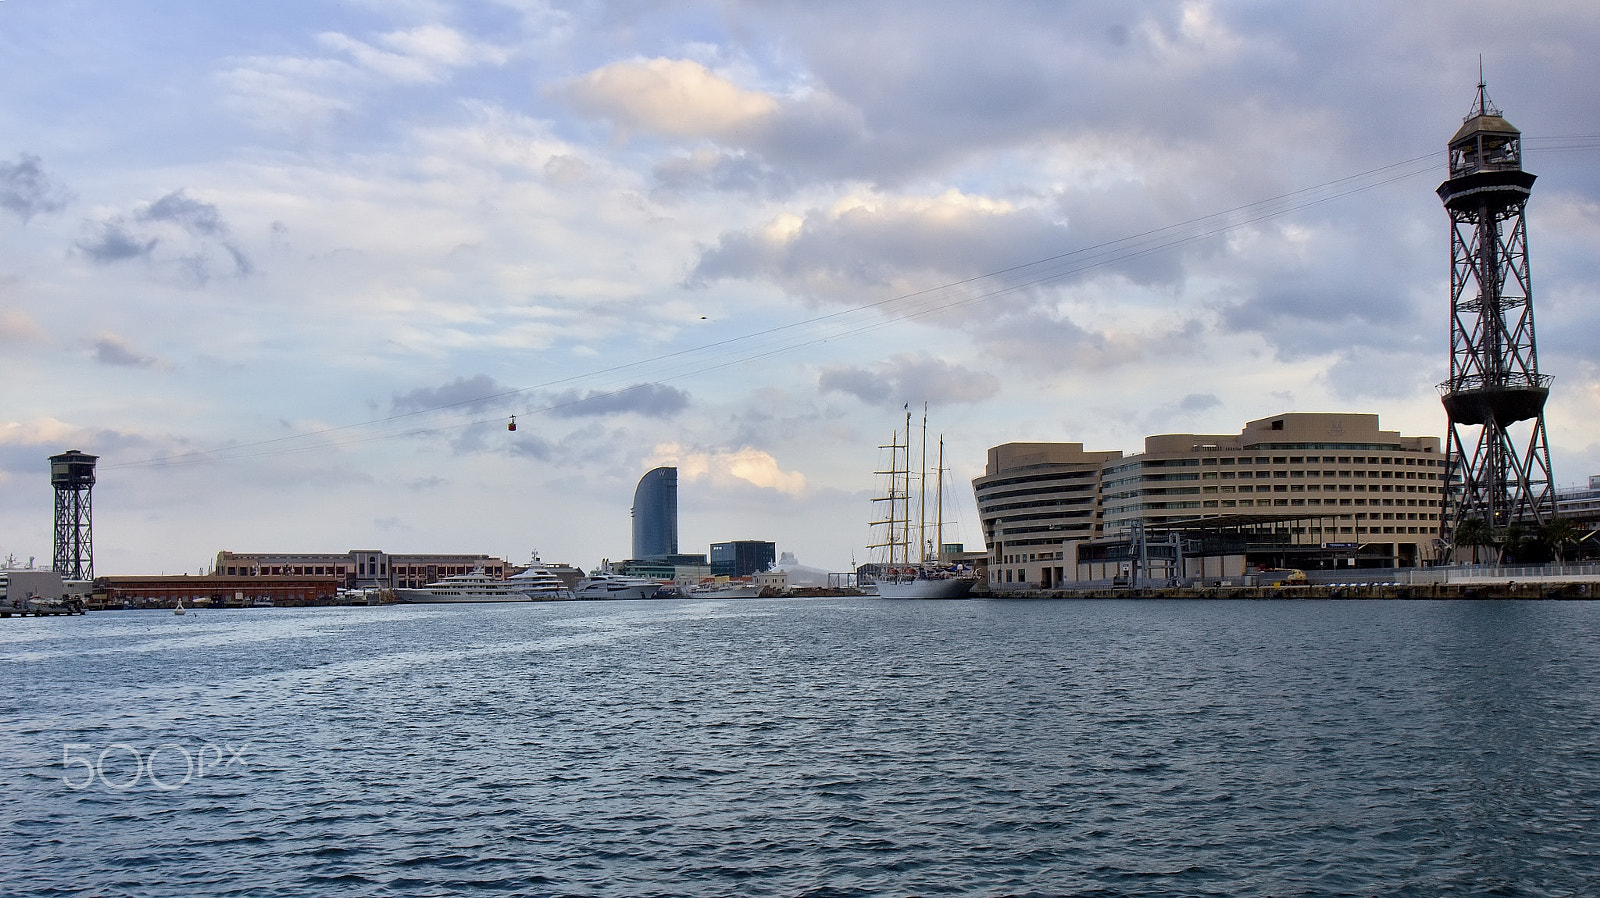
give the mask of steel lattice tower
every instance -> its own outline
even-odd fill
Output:
[[[1449,380],[1439,386],[1449,423],[1447,458],[1450,466],[1441,524],[1450,539],[1464,521],[1478,518],[1497,539],[1513,524],[1535,527],[1554,517],[1555,505],[1543,409],[1548,396],[1550,377],[1539,374],[1524,209],[1536,176],[1521,169],[1520,133],[1490,104],[1481,77],[1474,106],[1449,144],[1449,178],[1436,189],[1451,219],[1451,352]]]
[[[92,488],[95,482],[95,465],[97,457],[73,450],[50,458],[51,482],[55,490],[53,569],[66,580],[93,580],[92,509]]]

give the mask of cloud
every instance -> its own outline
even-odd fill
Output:
[[[167,194],[127,215],[114,214],[101,221],[87,224],[88,235],[76,241],[75,248],[96,263],[108,264],[140,258],[158,261],[173,268],[184,282],[192,286],[202,286],[217,276],[249,277],[255,269],[247,254],[230,237],[230,230],[216,205],[189,197],[184,189]],[[170,254],[158,260],[157,249],[164,246],[172,248]]]
[[[677,466],[681,480],[687,482],[703,481],[723,487],[744,484],[793,496],[802,495],[806,489],[806,478],[801,472],[785,471],[773,456],[764,451],[749,447],[729,449],[695,450],[671,442],[655,447],[647,464],[652,467],[664,465]]]
[[[74,246],[96,263],[108,264],[151,255],[160,239],[153,237],[146,238],[130,231],[122,219],[115,218],[91,225],[94,234],[76,241]]]
[[[131,348],[124,339],[114,334],[105,333],[94,339],[92,357],[96,363],[118,367],[149,368],[161,367],[162,363],[159,359],[139,353]]]
[[[148,222],[171,222],[177,224],[190,233],[199,236],[225,237],[228,231],[215,205],[190,198],[181,189],[160,198],[137,213],[137,220]]]
[[[316,36],[316,43],[331,55],[250,56],[238,59],[234,67],[218,76],[227,91],[225,103],[257,127],[303,132],[309,125],[319,125],[358,114],[369,97],[388,88],[443,84],[460,68],[504,65],[514,54],[509,48],[473,39],[459,31],[434,22],[411,29],[391,31],[378,36],[375,42],[361,40],[339,32],[324,32]]]
[[[42,341],[45,335],[44,331],[32,317],[20,309],[14,308],[0,308],[0,343],[30,343]]]
[[[395,396],[390,403],[394,412],[403,413],[440,410],[460,407],[481,408],[513,391],[485,374],[478,374],[471,377],[461,377],[438,387],[418,387],[405,394]]]
[[[926,401],[939,404],[978,403],[998,395],[1001,383],[994,374],[957,365],[936,358],[900,355],[872,367],[835,366],[824,369],[817,382],[822,392],[842,392],[870,405],[893,407],[909,402]]]
[[[550,396],[546,401],[555,417],[570,418],[633,414],[654,418],[669,418],[687,408],[690,402],[690,394],[666,384],[634,384],[617,391],[590,391],[581,394],[576,390]]]
[[[25,222],[40,213],[57,212],[64,208],[70,198],[68,191],[52,182],[44,171],[40,157],[23,153],[15,163],[0,162],[0,207],[14,213]]]
[[[703,251],[686,282],[699,287],[721,279],[771,280],[792,294],[822,300],[852,303],[964,280],[1014,267],[1020,261],[1060,255],[1069,235],[1039,212],[981,196],[951,190],[934,197],[859,195],[845,196],[827,208],[815,208],[801,215],[785,212],[758,229],[723,233],[716,245]]]
[[[619,128],[626,131],[645,131],[673,138],[700,138],[746,139],[767,126],[778,105],[775,99],[760,92],[745,90],[694,61],[659,58],[613,63],[590,72],[557,88],[555,92],[583,111],[610,119]]]

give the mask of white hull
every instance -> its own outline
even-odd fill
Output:
[[[955,577],[951,578],[914,579],[897,582],[879,580],[876,585],[878,595],[883,598],[906,599],[955,599],[966,598],[974,587],[976,581],[970,577]]]
[[[760,593],[759,588],[751,585],[701,589],[692,589],[686,594],[691,598],[709,598],[714,599],[737,598],[751,598],[758,597]]]
[[[530,596],[519,592],[512,592],[488,594],[447,594],[435,592],[425,588],[421,589],[402,588],[395,590],[396,600],[400,603],[472,603],[495,602],[526,602],[532,600]]]
[[[655,581],[615,576],[597,576],[581,581],[571,597],[578,600],[627,600],[656,598],[661,589],[661,584]]]
[[[531,600],[530,594],[514,582],[489,578],[480,569],[468,574],[451,576],[418,588],[400,588],[395,590],[396,600],[402,603],[476,603],[499,602],[526,602]]]

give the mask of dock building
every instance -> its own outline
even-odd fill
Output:
[[[214,571],[219,576],[241,577],[332,576],[340,587],[355,589],[418,588],[447,576],[470,573],[480,568],[492,579],[503,579],[515,570],[505,560],[486,555],[444,554],[393,554],[371,549],[339,553],[237,553],[224,550],[217,553]]]
[[[1114,580],[1131,575],[1148,579],[1237,577],[1259,566],[1305,568],[1408,566],[1438,560],[1440,521],[1447,471],[1439,437],[1411,437],[1380,429],[1377,414],[1288,413],[1248,422],[1239,434],[1165,434],[1146,437],[1143,453],[1125,456],[1119,451],[1088,452],[1078,443],[1015,443],[992,447],[984,475],[972,481],[989,553],[989,583],[995,588],[1048,588],[1067,581]]]

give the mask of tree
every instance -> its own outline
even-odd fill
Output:
[[[1550,547],[1558,564],[1565,564],[1565,550],[1574,545],[1582,538],[1581,529],[1573,520],[1566,518],[1552,518],[1543,525],[1540,532],[1540,539]]]
[[[1482,518],[1468,517],[1462,519],[1457,523],[1453,536],[1453,544],[1452,561],[1461,562],[1460,549],[1472,548],[1472,564],[1481,563],[1478,548],[1495,545],[1493,534],[1487,523]]]

